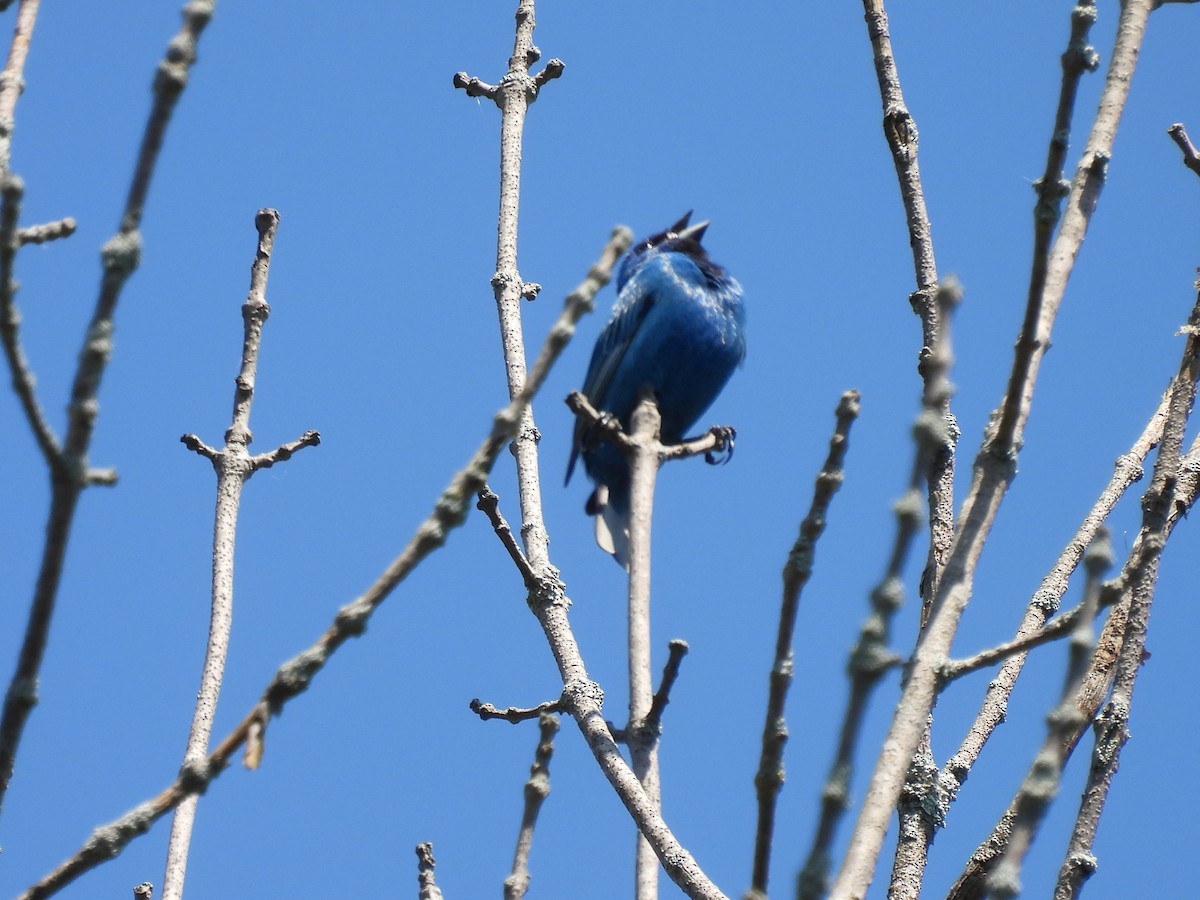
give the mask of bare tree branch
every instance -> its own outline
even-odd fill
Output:
[[[250,290],[242,309],[244,332],[241,366],[236,384],[231,425],[226,432],[224,450],[214,451],[194,436],[185,436],[182,441],[212,462],[217,478],[214,524],[210,629],[199,689],[182,766],[198,765],[208,753],[208,745],[223,678],[233,614],[234,554],[241,494],[244,484],[258,468],[271,465],[276,459],[289,458],[297,447],[320,442],[316,432],[307,433],[312,436],[264,455],[272,461],[257,466],[247,450],[252,439],[249,425],[263,328],[270,313],[266,292],[273,246],[279,223],[278,210],[262,209],[256,214],[257,250],[251,269]],[[168,847],[162,894],[163,900],[181,900],[198,795],[193,794],[181,802],[174,813]]]
[[[690,896],[712,898],[723,896],[669,829],[658,810],[620,754],[602,714],[603,689],[589,678],[567,615],[570,602],[557,569],[551,564],[542,508],[537,453],[538,434],[531,411],[524,409],[514,445],[522,522],[521,531],[534,581],[527,600],[546,636],[562,678],[564,710],[572,715],[600,766],[672,880]],[[530,293],[517,268],[517,230],[520,196],[520,161],[525,115],[543,83],[562,73],[562,61],[553,61],[546,68],[553,71],[539,78],[529,76],[529,67],[541,57],[533,42],[534,0],[518,0],[514,47],[506,75],[496,87],[458,72],[453,83],[471,96],[487,96],[501,108],[499,219],[496,271],[492,279],[499,315],[503,351],[510,396],[517,395],[525,381],[525,361],[519,300]],[[604,284],[611,269],[611,261],[597,285]],[[590,307],[593,290],[580,298]],[[632,241],[628,235],[620,252]]]
[[[1066,698],[1051,718],[1053,748],[1035,760],[1029,777],[1033,791],[1044,789],[1055,770],[1061,771],[1113,683],[1114,671],[1125,643],[1133,592],[1129,586],[1144,554],[1145,531],[1135,541],[1121,575],[1104,593],[1117,598],[1084,671],[1079,672],[1078,652],[1073,649],[1069,671],[1073,674],[1069,703]],[[1101,524],[1128,486],[1140,476],[1140,462],[1158,442],[1168,416],[1168,408],[1178,389],[1172,388],[1129,453],[1118,460],[1117,472],[1029,605],[1019,635],[1035,635],[1034,622],[1044,622],[1066,589],[1066,579],[1080,559],[1079,547],[1087,535],[1095,536],[1104,531]],[[959,751],[947,764],[943,774],[948,790],[957,791],[988,737],[1003,718],[1012,681],[1005,677],[1010,669],[1019,673],[1023,655],[1012,656],[990,685],[984,707]],[[1018,794],[989,836],[974,852],[949,894],[948,900],[980,900],[1001,856],[1006,852],[1018,813]],[[1179,463],[1174,507],[1166,519],[1166,535],[1196,500],[1198,483],[1191,453]],[[1087,537],[1088,550],[1084,557],[1090,576],[1108,560],[1102,545],[1095,553],[1099,537]],[[1190,330],[1179,377],[1195,379],[1195,330]],[[1085,877],[1090,851],[1068,858],[1063,870],[1073,869],[1072,878]],[[1015,880],[1016,872],[1003,873],[996,878],[1001,889]]]
[[[0,806],[10,782],[25,722],[37,701],[36,685],[49,632],[76,505],[82,490],[90,484],[110,483],[116,478],[110,471],[90,469],[88,454],[99,410],[98,393],[111,350],[115,310],[123,286],[140,262],[141,242],[139,227],[151,180],[170,117],[186,85],[197,40],[214,13],[215,0],[191,0],[183,9],[184,23],[159,64],[154,82],[152,107],[143,137],[119,230],[102,248],[103,276],[95,310],[88,327],[73,384],[66,437],[52,472],[52,494],[44,547],[25,634],[16,669],[7,691],[0,726]],[[11,100],[0,100],[0,126],[11,119]],[[24,0],[18,19],[35,12],[37,3]],[[9,148],[7,137],[0,138],[0,159],[8,158]]]
[[[65,238],[74,234],[77,228],[76,220],[72,217],[65,218],[40,225],[17,229],[16,240],[20,245],[45,243]]]
[[[650,591],[651,577],[651,541],[654,495],[661,454],[660,432],[661,418],[652,390],[644,389],[632,414],[629,438],[631,447],[627,454],[630,476],[629,558],[627,620],[629,696],[628,717],[625,734],[634,773],[656,811],[661,809],[661,788],[658,753],[660,730],[650,719],[654,689],[652,681]],[[638,832],[635,846],[634,900],[655,900],[658,896],[658,861],[646,838]]]
[[[1036,377],[1071,270],[1104,182],[1116,130],[1125,104],[1152,4],[1150,0],[1129,0],[1123,6],[1111,61],[1096,118],[1073,183],[1062,225],[1052,250],[1034,338],[1034,348],[1015,391],[1009,391],[976,459],[971,486],[956,528],[956,537],[936,594],[928,627],[915,652],[910,673],[869,786],[850,845],[831,893],[838,900],[863,897],[873,878],[877,859],[885,837],[890,815],[899,798],[907,768],[924,734],[938,687],[938,672],[948,653],[963,610],[972,595],[975,569],[995,516],[1015,472],[1015,456],[1031,406]],[[1012,418],[1012,427],[1002,424]]]
[[[499,498],[487,484],[480,490],[477,508],[484,512],[492,524],[494,530],[520,572],[527,587],[532,586],[535,575],[517,540],[508,523],[499,511]]]
[[[408,544],[364,593],[338,611],[332,623],[316,642],[279,667],[260,700],[204,760],[183,766],[179,777],[161,793],[110,824],[97,828],[81,849],[21,895],[22,900],[50,897],[82,874],[116,855],[132,840],[148,830],[152,823],[191,795],[200,793],[226,768],[237,749],[246,744],[245,764],[255,769],[261,759],[266,727],[271,717],[280,714],[287,703],[306,689],[335,651],[349,639],[361,635],[375,610],[427,555],[444,544],[450,532],[465,520],[469,499],[482,488],[497,457],[518,430],[522,412],[540,388],[573,333],[578,319],[583,315],[630,239],[628,230],[618,229],[585,282],[569,296],[518,396],[494,417],[491,433],[461,471],[454,476]],[[592,709],[587,700],[574,700],[571,709]]]
[[[983,884],[992,897],[1015,897],[1020,891],[1020,867],[1059,788],[1063,770],[1089,717],[1081,712],[1074,701],[1088,653],[1094,645],[1091,624],[1099,607],[1100,579],[1112,563],[1111,550],[1107,529],[1102,528],[1085,556],[1087,579],[1073,630],[1075,647],[1071,655],[1061,702],[1048,718],[1047,735],[1015,797],[1001,821],[1004,827],[1003,854],[998,858]]]
[[[1200,175],[1200,153],[1192,143],[1183,124],[1175,123],[1168,128],[1168,133],[1172,139],[1179,147],[1183,155],[1182,162],[1190,169]]]
[[[688,642],[678,639],[672,639],[668,645],[668,660],[664,667],[662,678],[658,689],[654,695],[650,710],[646,718],[646,726],[660,731],[662,717],[670,700],[670,693],[678,677],[683,660],[689,650]]]
[[[416,845],[416,852],[418,859],[418,868],[419,900],[443,900],[443,894],[436,884],[434,871],[435,865],[432,849],[432,843],[427,842]]]
[[[15,303],[16,281],[14,274],[15,257],[20,241],[17,226],[24,186],[20,178],[10,172],[0,176],[0,334],[9,368],[12,384],[35,439],[49,470],[53,472],[61,463],[62,448],[57,435],[48,420],[36,393],[36,380],[24,351],[20,337],[21,315]]]
[[[6,174],[10,171],[16,103],[25,88],[24,70],[40,5],[40,0],[21,0],[15,21],[13,38],[4,70],[0,75],[0,173]]]
[[[837,422],[823,467],[817,475],[813,497],[783,569],[782,597],[774,659],[770,672],[768,697],[759,766],[755,779],[758,812],[750,891],[745,896],[750,900],[766,900],[777,801],[784,782],[783,752],[788,738],[785,715],[787,695],[794,675],[793,642],[800,595],[812,574],[817,542],[824,531],[833,498],[844,480],[844,465],[850,430],[860,411],[860,394],[855,389],[842,394],[836,412]]]
[[[1086,611],[1085,604],[1079,606],[1053,619],[1039,631],[1003,643],[962,660],[948,660],[943,667],[943,678],[946,683],[953,681],[1015,655],[1027,653],[1031,649],[1073,634],[1076,627]]]
[[[1088,779],[1055,891],[1055,900],[1075,899],[1095,868],[1092,849],[1110,785],[1118,767],[1121,751],[1129,736],[1128,725],[1135,683],[1144,659],[1145,642],[1162,550],[1179,515],[1190,507],[1193,498],[1179,495],[1179,479],[1185,428],[1193,408],[1200,371],[1200,295],[1185,328],[1188,337],[1183,361],[1171,389],[1169,410],[1150,485],[1142,499],[1143,522],[1136,549],[1122,575],[1123,591],[1129,598],[1129,613],[1116,666],[1111,697],[1094,724],[1095,742]]]
[[[559,718],[550,712],[542,712],[539,718],[539,740],[529,778],[524,787],[524,809],[511,874],[504,880],[504,900],[519,900],[526,895],[530,882],[529,859],[535,826],[541,807],[550,791],[549,776],[549,766],[554,750],[553,740],[559,729]]]
[[[468,707],[482,720],[503,719],[513,724],[538,718],[547,714],[561,711],[561,704],[559,700],[547,701],[532,707],[526,708],[509,706],[503,710],[491,704],[473,698]]]

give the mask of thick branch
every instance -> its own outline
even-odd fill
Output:
[[[654,689],[652,681],[650,596],[652,518],[654,494],[661,455],[660,433],[661,417],[652,391],[645,390],[632,414],[629,441],[630,499],[628,596],[627,623],[629,694],[628,721],[625,731],[633,771],[655,809],[662,807],[658,757],[659,729],[650,720]],[[638,832],[635,847],[635,900],[656,900],[658,893],[658,862],[645,837]]]

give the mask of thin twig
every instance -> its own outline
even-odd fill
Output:
[[[659,446],[658,450],[660,463],[704,455],[710,464],[725,462],[732,456],[736,430],[730,426],[716,425],[696,438],[686,439],[677,444]],[[581,391],[571,391],[565,399],[567,407],[585,422],[588,428],[600,439],[606,440],[627,456],[637,447],[631,436],[625,433],[616,417],[595,409]]]
[[[99,410],[98,393],[112,348],[115,309],[123,286],[140,261],[141,240],[139,228],[151,180],[171,114],[184,89],[195,54],[196,42],[213,14],[214,0],[191,0],[183,9],[184,23],[159,64],[154,83],[152,105],[118,233],[103,246],[101,255],[104,272],[95,310],[87,330],[72,387],[68,427],[59,461],[52,471],[52,493],[42,557],[17,667],[7,691],[0,726],[0,806],[8,788],[25,723],[37,700],[36,686],[48,636],[73,518],[81,491],[90,484],[110,484],[116,479],[112,471],[90,469],[88,454]],[[6,115],[12,121],[4,101],[0,103],[0,134]],[[0,160],[8,156],[7,138],[0,138]],[[25,0],[18,18],[37,4]]]
[[[654,695],[650,710],[646,717],[646,725],[656,730],[661,729],[662,716],[670,700],[670,693],[678,677],[683,660],[689,650],[688,642],[678,639],[672,639],[668,645],[668,661],[664,666],[662,678],[658,689]]]
[[[479,499],[476,505],[489,519],[497,536],[517,567],[527,588],[533,585],[534,573],[511,528],[499,510],[499,497],[485,484],[479,493]]]
[[[76,220],[72,217],[66,217],[56,221],[18,229],[16,233],[16,240],[20,245],[33,244],[40,244],[65,238],[74,234],[77,228]]]
[[[1073,631],[1073,642],[1062,696],[1055,710],[1048,716],[1046,737],[1008,809],[1005,813],[992,837],[1000,854],[989,860],[990,868],[981,868],[979,874],[984,875],[983,888],[994,898],[1013,898],[1019,893],[1021,865],[1059,788],[1063,771],[1090,716],[1080,709],[1074,701],[1086,664],[1086,657],[1095,645],[1091,625],[1098,610],[1102,575],[1112,565],[1111,546],[1107,529],[1102,528],[1085,555],[1087,578]]]
[[[526,893],[530,884],[529,859],[536,822],[541,808],[550,791],[549,766],[554,750],[553,740],[559,729],[559,718],[550,712],[543,712],[539,718],[539,740],[529,778],[524,787],[524,809],[511,874],[504,880],[504,900],[520,900]]]
[[[943,665],[942,676],[945,684],[1015,655],[1026,653],[1030,650],[1072,634],[1085,610],[1083,603],[1052,620],[1039,631],[1000,644],[962,660],[949,660]]]
[[[1038,325],[1050,270],[1050,250],[1055,228],[1060,218],[1062,201],[1071,193],[1071,186],[1064,178],[1064,167],[1078,87],[1083,74],[1095,70],[1099,63],[1099,54],[1086,42],[1097,14],[1094,0],[1080,0],[1071,13],[1071,30],[1068,45],[1061,58],[1063,76],[1043,175],[1033,184],[1039,197],[1034,209],[1034,244],[1025,318],[1017,344],[1000,421],[996,429],[993,452],[1007,454],[1016,452],[1015,440],[1024,402],[1024,386],[1032,383],[1031,373],[1036,367],[1038,357],[1045,351]],[[1089,165],[1089,170],[1102,179],[1107,158],[1106,150],[1098,165]]]
[[[1084,671],[1078,674],[1069,704],[1065,701],[1055,715],[1063,729],[1058,738],[1063,766],[1113,684],[1114,672],[1124,645],[1132,598],[1131,577],[1143,555],[1144,534],[1138,534],[1120,577],[1103,592],[1117,597]],[[1129,485],[1140,477],[1140,463],[1162,435],[1171,399],[1176,391],[1171,388],[1129,453],[1119,459],[1114,476],[1028,607],[1019,635],[1036,633],[1031,623],[1045,620],[1065,590],[1067,578],[1079,561],[1081,543],[1089,547],[1084,557],[1089,574],[1106,560],[1102,545],[1093,553],[1103,529],[1102,522]],[[952,780],[951,791],[962,783],[990,733],[1003,718],[1015,674],[1005,678],[1009,669],[1019,672],[1023,656],[1019,654],[1009,660],[989,686],[988,698],[962,747],[946,766],[942,781]],[[948,896],[948,900],[979,900],[984,894],[986,881],[1007,848],[1017,813],[1015,799],[986,840],[975,850]],[[1175,506],[1166,520],[1167,535],[1191,507],[1197,496],[1198,479],[1191,467],[1191,452],[1180,464]],[[1196,335],[1190,334],[1180,371],[1193,379],[1196,371],[1187,364]],[[1086,867],[1088,853],[1067,861],[1073,868]],[[1078,668],[1077,653],[1073,649],[1070,670],[1074,674]]]
[[[893,809],[899,798],[907,768],[925,731],[938,689],[938,672],[947,655],[962,613],[972,594],[976,566],[996,515],[1015,473],[1012,450],[1019,445],[1031,407],[1039,364],[1047,346],[1068,278],[1102,188],[1118,122],[1126,101],[1153,0],[1127,0],[1122,8],[1116,41],[1098,112],[1073,183],[1062,225],[1053,247],[1034,342],[1036,346],[1015,394],[1019,397],[1009,443],[997,444],[998,429],[990,429],[975,463],[971,486],[956,528],[956,537],[934,600],[929,625],[915,652],[907,681],[867,791],[854,833],[831,894],[836,899],[863,897],[871,882]],[[1001,409],[1011,408],[1007,396]]]
[[[418,868],[419,900],[443,900],[443,895],[435,882],[435,862],[432,850],[433,845],[429,841],[417,845],[416,852],[418,859]]]
[[[769,675],[769,688],[759,765],[755,780],[758,810],[751,883],[747,898],[766,898],[777,801],[784,781],[783,751],[788,738],[785,715],[785,707],[794,672],[793,642],[801,592],[812,574],[816,545],[826,526],[830,506],[845,477],[844,466],[850,430],[860,411],[860,393],[850,389],[842,395],[836,410],[836,423],[826,459],[816,478],[813,497],[782,571],[782,597],[773,663]]]
[[[454,85],[465,90],[468,96],[487,96],[502,109],[500,148],[500,186],[496,269],[491,281],[498,313],[509,395],[511,399],[520,392],[526,376],[526,360],[521,320],[520,301],[532,292],[521,278],[517,264],[517,238],[520,196],[520,170],[523,127],[527,110],[547,81],[561,74],[565,65],[559,60],[552,60],[544,74],[535,79],[528,70],[541,56],[533,41],[535,22],[533,0],[520,0],[516,14],[516,35],[507,73],[498,86],[486,85],[461,73],[455,74]],[[548,542],[540,516],[532,519],[525,512],[541,508],[536,462],[537,432],[532,409],[526,409],[514,445],[518,465],[522,515],[522,535],[531,563],[535,568],[546,561],[536,548]]]
[[[1054,894],[1055,900],[1077,897],[1083,884],[1095,869],[1093,845],[1111,782],[1117,770],[1123,746],[1129,738],[1128,725],[1135,683],[1142,664],[1149,618],[1162,550],[1180,513],[1190,507],[1190,499],[1178,493],[1184,433],[1193,408],[1200,371],[1200,295],[1185,328],[1188,338],[1183,362],[1172,386],[1169,410],[1150,485],[1142,499],[1143,521],[1138,543],[1139,553],[1127,570],[1124,591],[1129,596],[1129,613],[1117,662],[1111,697],[1095,723],[1095,743],[1088,778]]]
[[[883,0],[862,0],[883,111],[883,128],[896,170],[913,259],[916,289],[908,298],[922,325],[921,373],[924,385],[924,411],[917,463],[926,479],[930,542],[921,583],[922,602],[921,631],[925,626],[951,550],[954,530],[955,449],[960,430],[951,408],[951,388],[945,376],[950,364],[948,311],[957,303],[958,287],[954,284],[955,304],[948,303],[949,294],[940,288],[930,222],[923,191],[919,163],[919,131],[903,95]],[[893,900],[916,897],[912,890],[898,891],[899,884],[919,884],[925,863],[927,838],[933,830],[915,803],[900,808],[900,833],[893,865]],[[807,867],[808,879],[801,878],[801,887],[824,888],[829,863],[820,850]],[[823,818],[832,829],[840,817],[835,807],[837,791],[825,805]],[[848,718],[843,727],[843,738],[857,734],[857,726]],[[915,796],[919,786],[909,783],[905,796]],[[825,836],[818,833],[819,845],[832,840],[832,830]],[[864,704],[847,710],[865,711],[865,697],[852,696]],[[835,778],[849,777],[849,770],[836,773]],[[928,744],[928,734],[921,738],[923,746]]]
[[[423,559],[446,542],[449,533],[466,519],[468,500],[483,487],[498,455],[516,433],[523,410],[539,390],[574,331],[575,325],[631,240],[628,230],[618,228],[585,282],[568,297],[562,313],[551,330],[520,394],[494,417],[491,432],[461,472],[456,473],[408,544],[364,593],[338,611],[328,629],[315,642],[279,667],[260,700],[202,762],[184,766],[178,778],[159,794],[108,825],[99,827],[78,851],[21,896],[21,900],[32,900],[52,896],[80,875],[111,858],[189,795],[201,793],[228,765],[237,749],[245,745],[245,764],[254,769],[261,759],[268,720],[280,714],[288,702],[305,690],[333,655],[348,639],[362,635],[373,612]],[[564,710],[593,712],[586,697],[572,697]],[[588,694],[587,684],[571,684],[579,694]],[[587,719],[588,735],[594,731],[592,719]],[[599,697],[594,697],[595,713],[599,716]]]
[[[511,724],[515,724],[537,718],[550,713],[560,712],[562,708],[560,700],[547,701],[530,708],[508,706],[503,710],[491,704],[475,699],[471,699],[469,707],[481,720],[503,719]]]
[[[1168,128],[1168,134],[1179,147],[1183,155],[1182,160],[1185,166],[1200,175],[1200,154],[1190,140],[1184,125],[1180,123],[1175,123]]]
[[[0,333],[14,388],[41,452],[52,472],[60,462],[61,446],[36,395],[36,379],[26,358],[19,334],[21,315],[15,303],[16,281],[14,274],[15,251],[25,241],[22,236],[24,230],[17,228],[24,185],[20,178],[10,171],[11,151],[16,103],[24,89],[24,71],[39,7],[40,0],[23,0],[17,14],[12,41],[4,70],[0,75],[0,193],[4,207],[0,211]],[[0,804],[10,773],[6,767],[0,767]],[[68,219],[70,226],[74,231],[74,219]]]
[[[242,308],[244,332],[240,373],[236,380],[232,422],[225,435],[225,449],[215,452],[193,435],[184,435],[183,442],[213,463],[217,478],[213,544],[210,628],[201,679],[183,761],[184,767],[199,763],[206,756],[223,677],[233,616],[234,554],[241,494],[245,483],[258,467],[266,467],[281,459],[289,458],[297,447],[320,443],[316,433],[263,456],[271,461],[256,467],[247,449],[252,437],[249,425],[263,328],[270,313],[266,292],[273,246],[280,218],[275,209],[262,209],[256,214],[257,248],[252,268],[248,296]],[[162,894],[163,900],[181,899],[198,796],[193,794],[176,807],[169,839]]]
[[[9,368],[12,384],[35,439],[49,470],[53,472],[62,465],[62,450],[59,440],[47,418],[36,393],[36,378],[26,357],[20,337],[21,314],[15,302],[16,282],[14,271],[15,256],[19,243],[17,227],[24,187],[22,180],[12,173],[0,174],[0,334]]]

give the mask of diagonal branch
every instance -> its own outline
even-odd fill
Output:
[[[831,893],[837,899],[862,897],[871,883],[892,810],[899,799],[907,767],[919,745],[936,698],[940,668],[947,656],[962,613],[972,594],[975,571],[992,524],[1016,470],[1013,449],[1019,445],[1029,413],[1038,370],[1074,262],[1099,196],[1119,121],[1127,98],[1153,0],[1128,0],[1123,6],[1113,53],[1095,121],[1073,183],[1062,227],[1050,253],[1050,262],[1034,338],[1036,345],[1016,391],[1003,402],[1000,422],[1015,415],[1009,443],[998,443],[1002,428],[991,429],[975,462],[972,484],[957,525],[955,540],[934,600],[929,625],[915,652],[909,675],[867,792],[853,837]]]
[[[115,477],[110,471],[90,469],[88,454],[99,410],[98,393],[111,350],[115,310],[123,285],[139,264],[141,244],[139,227],[151,179],[171,114],[187,82],[197,40],[213,14],[214,0],[191,0],[183,9],[184,23],[159,64],[153,87],[153,101],[118,233],[104,245],[101,255],[104,272],[96,307],[80,353],[70,401],[68,430],[52,473],[52,495],[41,562],[17,667],[6,694],[0,725],[0,806],[10,782],[25,723],[37,701],[37,681],[50,627],[75,510],[82,490],[90,484],[111,483]],[[0,159],[9,151],[6,140],[0,143]],[[23,2],[19,17],[37,3]],[[6,101],[0,104],[0,125],[5,108]]]
[[[1019,882],[1020,867],[1059,788],[1063,770],[1094,711],[1081,710],[1074,699],[1087,662],[1086,656],[1095,648],[1091,626],[1099,607],[1102,574],[1113,564],[1108,529],[1102,528],[1084,556],[1087,577],[1082,600],[1072,617],[1075,621],[1069,665],[1061,701],[1048,717],[1046,736],[1013,800],[981,850],[992,855],[983,857],[977,849],[963,877],[954,885],[949,896],[958,900],[981,897],[986,890],[996,897],[1010,896]],[[1054,623],[1067,620],[1065,615]]]
[[[0,176],[0,340],[3,344],[12,384],[38,446],[51,472],[61,465],[62,449],[59,440],[47,418],[36,393],[36,379],[24,351],[20,338],[21,315],[15,303],[16,281],[14,270],[16,251],[21,241],[17,227],[24,186],[20,178],[10,172]]]
[[[845,476],[844,467],[850,429],[860,411],[860,394],[851,389],[842,395],[836,411],[837,422],[823,467],[817,475],[813,498],[783,569],[782,597],[774,658],[769,677],[769,689],[759,766],[755,779],[758,809],[751,882],[751,890],[745,895],[750,900],[766,898],[777,801],[784,782],[783,753],[788,737],[784,712],[794,672],[793,642],[800,595],[811,576],[817,542],[825,528],[831,503]]]
[[[147,831],[154,822],[190,796],[201,793],[227,767],[238,748],[244,746],[244,759],[248,768],[257,768],[263,753],[266,727],[271,717],[279,715],[287,703],[304,691],[343,643],[364,633],[371,615],[392,591],[466,519],[469,499],[481,489],[501,450],[513,439],[521,420],[522,411],[537,393],[573,333],[576,324],[630,240],[628,230],[618,229],[585,283],[567,298],[563,312],[552,328],[519,396],[495,416],[490,434],[461,471],[455,474],[425,521],[421,523],[407,545],[363,594],[337,611],[332,623],[318,640],[279,667],[260,699],[241,721],[202,761],[184,765],[178,778],[162,792],[111,823],[97,828],[83,846],[72,856],[21,895],[21,900],[39,900],[53,895],[82,874],[119,854],[129,842]]]
[[[1083,883],[1096,869],[1092,848],[1112,780],[1119,765],[1121,750],[1129,737],[1128,726],[1134,687],[1144,659],[1144,651],[1161,554],[1176,521],[1190,508],[1194,498],[1180,481],[1184,433],[1194,405],[1200,372],[1200,296],[1184,329],[1188,335],[1183,361],[1171,387],[1169,410],[1150,485],[1142,499],[1143,519],[1137,542],[1120,580],[1122,598],[1127,597],[1129,611],[1114,672],[1112,694],[1100,715],[1094,720],[1095,742],[1087,780],[1054,895],[1056,900],[1078,897]]]

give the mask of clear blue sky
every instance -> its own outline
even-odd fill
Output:
[[[143,264],[124,292],[91,461],[120,468],[120,486],[86,492],[76,521],[37,710],[31,717],[0,826],[0,895],[11,896],[73,852],[92,830],[157,792],[174,777],[182,752],[206,636],[214,476],[177,438],[187,431],[217,445],[228,423],[258,207],[282,210],[253,425],[260,452],[316,427],[324,443],[251,480],[242,505],[232,648],[215,736],[243,717],[279,663],[310,643],[396,553],[483,436],[505,393],[493,298],[499,111],[450,87],[456,70],[496,82],[511,51],[513,1],[447,4],[220,3],[169,134],[147,207]],[[905,488],[920,390],[910,255],[859,4],[539,4],[537,44],[568,67],[533,106],[525,137],[520,273],[545,289],[525,310],[528,343],[535,347],[617,222],[648,234],[690,209],[713,222],[705,243],[746,287],[749,358],[707,418],[737,425],[738,455],[727,468],[673,464],[661,480],[655,526],[656,667],[671,637],[692,645],[667,715],[662,755],[666,818],[708,873],[733,897],[749,886],[753,789],[783,563],[825,451],[839,393],[853,386],[864,394],[847,468],[802,606],[773,887],[786,897],[807,846],[846,691],[843,668],[890,548],[893,502]],[[473,515],[270,728],[261,771],[228,770],[201,801],[188,876],[190,897],[404,896],[415,889],[414,844],[432,840],[447,897],[498,896],[509,864],[537,728],[477,721],[467,701],[530,705],[557,696],[559,679],[513,568],[482,517]],[[956,648],[962,655],[1009,637],[1029,596],[1156,405],[1178,358],[1200,252],[1200,185],[1164,132],[1176,120],[1200,131],[1194,76],[1200,9],[1170,4],[1154,14],[1105,189],[1046,358],[1017,478],[988,548]],[[963,472],[1002,390],[1027,288],[1033,180],[1042,173],[1071,2],[998,4],[896,4],[891,24],[904,87],[921,132],[921,159],[940,271],[959,275],[967,292],[954,329]],[[16,118],[13,169],[26,180],[24,225],[74,214],[78,235],[19,255],[24,333],[43,401],[61,430],[70,374],[99,281],[98,248],[114,231],[148,105],[150,76],[177,24],[180,2],[44,5]],[[1088,897],[1183,896],[1194,886],[1197,708],[1193,692],[1198,564],[1193,523],[1182,523],[1166,554],[1127,745],[1096,848],[1100,866]],[[560,399],[578,384],[613,294],[607,290],[536,404],[551,552],[568,585],[576,634],[613,720],[624,720],[623,573],[593,545],[582,482],[561,488],[572,422]],[[534,897],[605,898],[629,894],[632,835],[628,819],[569,721],[560,734],[532,860]],[[934,845],[928,896],[940,895],[1003,808],[1040,743],[1064,662],[1053,649],[1029,663],[1008,715]],[[48,495],[45,472],[13,398],[0,393],[1,674],[7,683],[32,587]],[[167,821],[61,897],[122,897],[142,879],[161,885]],[[1047,895],[1088,760],[1082,750],[1024,874],[1028,897]],[[956,747],[990,677],[984,673],[953,688],[938,705],[937,760]],[[1116,552],[1123,557],[1139,524],[1135,494],[1113,520]],[[875,697],[868,741],[878,741],[897,693],[894,675]],[[919,559],[911,559],[898,647],[911,645]],[[511,460],[502,454],[494,483],[509,519],[518,518]],[[1118,4],[1103,2],[1093,37],[1106,65]],[[1084,79],[1076,127],[1091,120],[1101,74]]]

